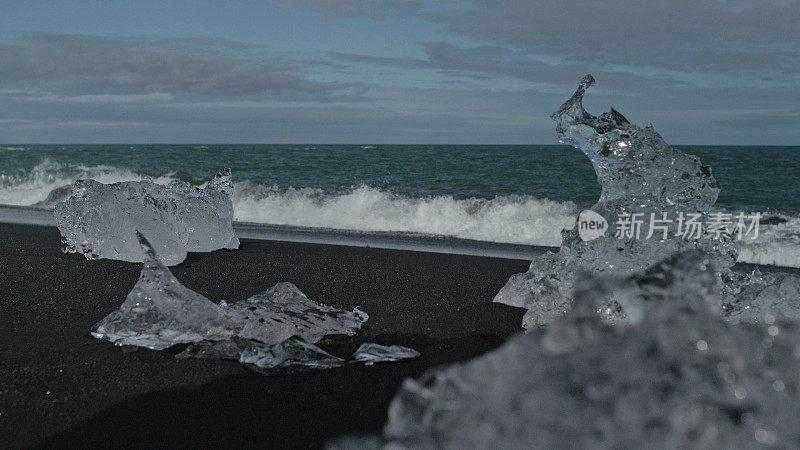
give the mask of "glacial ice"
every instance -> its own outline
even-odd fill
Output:
[[[686,233],[688,226],[676,219],[699,213],[698,223],[706,230],[710,224],[709,212],[721,190],[709,167],[702,165],[697,157],[685,154],[669,146],[651,125],[641,128],[632,124],[614,109],[597,117],[586,112],[582,105],[583,94],[594,82],[594,78],[588,74],[582,80],[575,94],[551,116],[557,122],[556,131],[560,141],[577,147],[588,156],[595,170],[601,189],[600,200],[590,209],[607,220],[610,232],[593,240],[581,240],[578,222],[572,229],[562,231],[562,245],[557,253],[549,252],[534,259],[526,273],[513,275],[493,301],[528,309],[522,321],[525,328],[548,324],[572,308],[575,276],[580,271],[621,275],[640,273],[676,253],[693,250],[703,251],[709,261],[711,270],[725,281],[719,287],[729,293],[721,313],[737,316],[736,320],[763,315],[762,307],[787,303],[776,296],[778,289],[769,285],[780,280],[783,293],[794,299],[781,315],[788,317],[799,317],[797,306],[800,295],[798,279],[793,275],[786,275],[777,280],[756,275],[743,277],[732,273],[730,269],[736,261],[737,254],[732,236],[728,233],[713,234],[705,233],[694,239]],[[633,232],[617,235],[612,228],[635,213],[644,219],[638,238]],[[649,217],[673,219],[661,224],[665,229],[650,228]]]
[[[215,341],[205,340],[195,342],[175,357],[185,359],[189,358],[202,359],[226,359],[238,361],[240,355],[244,349],[259,346],[265,346],[269,347],[270,345],[251,340],[241,338],[234,336],[229,339]]]
[[[673,224],[660,238],[642,240],[608,234],[584,242],[575,228],[563,232],[564,241],[558,253],[547,253],[535,259],[527,273],[514,275],[494,300],[528,309],[524,321],[528,333],[516,336],[496,350],[470,361],[430,370],[417,380],[407,379],[391,403],[382,436],[336,439],[329,448],[706,448],[800,447],[800,308],[800,276],[784,273],[741,273],[730,270],[737,256],[730,235],[684,239]],[[592,161],[602,188],[601,198],[592,209],[613,224],[623,214],[708,213],[720,190],[710,171],[696,159],[668,147],[651,127],[637,128],[614,110],[595,118],[582,109],[581,98],[594,79],[587,75],[572,98],[554,114],[560,139],[581,148]]]
[[[230,339],[218,341],[201,341],[193,344],[175,357],[180,358],[197,358],[228,359],[237,361],[253,370],[267,373],[275,369],[326,369],[340,366],[346,363],[343,359],[333,356],[316,346],[295,335],[277,344],[268,344],[253,340],[236,337]]]
[[[312,343],[329,334],[353,335],[369,317],[361,310],[345,311],[311,301],[291,283],[281,283],[246,300],[230,304],[215,304],[205,297],[183,286],[160,261],[156,252],[141,233],[136,232],[145,260],[140,278],[119,309],[111,313],[97,324],[93,333],[95,337],[108,340],[118,345],[133,345],[159,350],[176,344],[203,341],[221,341],[236,337],[260,342],[267,345],[280,344],[293,336]]]
[[[298,337],[292,337],[282,342],[269,347],[265,346],[252,346],[243,350],[239,356],[239,362],[254,370],[261,371],[269,371],[275,369],[325,369],[337,367],[344,365],[346,361],[330,354]]]
[[[54,214],[65,245],[65,252],[81,253],[88,259],[106,258],[135,262],[144,261],[135,233],[140,232],[150,241],[164,264],[173,265],[185,260],[187,251],[207,252],[223,248],[234,249],[240,246],[232,227],[233,214],[231,177],[230,169],[223,169],[202,189],[177,180],[163,186],[146,180],[104,184],[90,179],[76,181],[70,188],[70,196],[54,206]]]
[[[242,301],[231,304],[223,308],[238,318],[238,337],[255,340],[269,344],[277,344],[293,336],[297,336],[310,343],[315,343],[325,336],[335,334],[353,336],[368,318],[366,313],[356,308],[352,311],[345,311],[315,302],[309,299],[292,283],[282,282],[265,291]]]
[[[183,286],[161,262],[152,246],[141,233],[134,231],[144,257],[144,263],[139,279],[118,310],[114,311],[95,325],[95,329],[92,333],[94,337],[108,340],[118,346],[131,345],[160,350],[179,343],[224,339],[234,335],[236,330],[231,325],[231,317],[226,311],[202,295]]]
[[[721,299],[719,279],[705,253],[691,250],[668,258],[640,274],[614,277],[583,271],[575,275],[574,307],[545,327],[538,327],[510,340],[500,348],[475,360],[429,371],[418,380],[407,379],[391,403],[382,439],[338,440],[333,448],[387,445],[391,448],[563,448],[566,444],[574,448],[748,448],[762,444],[786,449],[800,446],[800,333],[797,322],[788,322],[767,313],[756,323],[731,324],[719,314]]]
[[[372,365],[377,362],[392,362],[404,359],[420,357],[420,353],[413,349],[397,345],[385,346],[373,343],[362,343],[353,355],[356,361],[362,362],[366,365]]]
[[[723,297],[723,310],[727,319],[734,323],[758,321],[766,314],[776,317],[792,320],[800,320],[800,277],[794,274],[786,273],[770,273],[762,274],[757,268],[749,273],[730,273],[725,276],[722,293]]]

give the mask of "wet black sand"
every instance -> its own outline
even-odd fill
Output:
[[[96,447],[205,446],[318,447],[328,439],[346,433],[376,432],[385,421],[387,407],[402,380],[443,363],[468,359],[496,347],[519,330],[523,311],[490,302],[511,274],[527,270],[528,261],[314,244],[243,240],[241,250],[189,255],[187,261],[171,269],[184,284],[213,300],[240,301],[281,281],[293,282],[312,299],[344,309],[359,306],[371,316],[361,335],[323,345],[330,352],[346,358],[361,342],[407,345],[422,352],[423,358],[368,367],[356,365],[325,371],[263,376],[230,361],[174,359],[175,350],[124,353],[107,342],[94,339],[88,333],[94,323],[119,306],[139,275],[140,265],[110,260],[88,261],[78,255],[63,255],[56,227],[0,224],[0,419],[0,448],[32,445],[58,447],[79,445]]]

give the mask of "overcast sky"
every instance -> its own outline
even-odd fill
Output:
[[[586,107],[596,115],[612,106],[636,124],[652,123],[670,143],[681,144],[761,144],[800,145],[800,0],[739,1],[717,0],[638,2],[630,0],[586,1],[481,0],[409,1],[392,0],[173,1],[131,2],[85,1],[4,1],[0,15],[0,143],[430,143],[555,144],[553,124],[548,117],[571,94],[583,74],[592,72],[598,83],[587,95]]]

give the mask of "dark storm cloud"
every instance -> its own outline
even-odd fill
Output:
[[[173,95],[215,99],[262,98],[296,99],[311,98],[320,101],[348,91],[345,83],[324,83],[307,80],[298,74],[303,71],[296,64],[276,58],[268,62],[259,62],[236,55],[236,51],[243,50],[251,46],[221,39],[124,40],[90,36],[37,33],[24,35],[18,41],[0,43],[0,85],[6,90],[44,92],[55,95],[168,93]]]

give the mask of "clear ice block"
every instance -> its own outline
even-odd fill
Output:
[[[137,230],[150,241],[164,264],[173,265],[185,260],[186,252],[206,252],[224,248],[235,249],[240,245],[232,226],[233,215],[231,175],[229,169],[223,169],[202,189],[181,181],[174,181],[166,185],[145,181],[104,184],[90,179],[77,181],[71,186],[69,198],[55,205],[54,214],[67,252],[80,253],[91,259],[105,258],[136,262],[145,260],[136,237]]]

